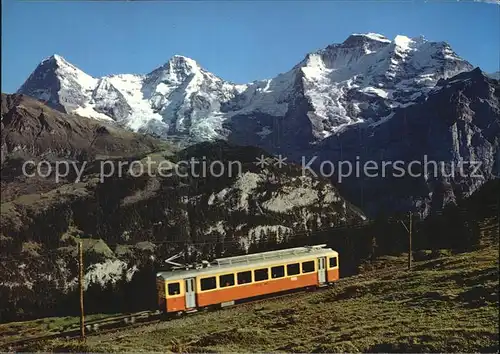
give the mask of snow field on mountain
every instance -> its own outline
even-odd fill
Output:
[[[321,140],[333,134],[342,132],[344,128],[367,120],[376,122],[390,114],[389,110],[410,105],[433,88],[440,78],[447,78],[473,68],[470,64],[456,55],[446,42],[430,42],[421,37],[414,38],[398,35],[391,41],[379,33],[353,34],[340,44],[334,44],[309,54],[293,68],[270,79],[244,84],[236,84],[222,79],[204,69],[193,59],[178,55],[173,56],[169,61],[146,75],[125,74],[108,76],[98,79],[87,74],[57,55],[43,61],[19,91],[47,101],[51,104],[61,106],[67,111],[99,119],[111,118],[135,131],[145,129],[166,137],[170,135],[187,136],[200,141],[226,138],[230,131],[222,128],[229,119],[237,127],[240,117],[255,117],[263,114],[270,117],[285,118],[299,114],[305,117],[303,129],[311,131],[311,140]],[[264,124],[249,132],[262,141],[274,132],[269,124]]]

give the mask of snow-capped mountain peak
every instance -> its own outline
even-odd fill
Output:
[[[429,42],[421,36],[415,38],[399,35],[391,41],[379,34],[352,34],[342,44],[334,44],[307,56],[302,65],[301,70],[304,75],[304,94],[314,108],[309,114],[315,138],[320,139],[342,130],[346,126],[367,120],[378,121],[380,117],[388,116],[394,108],[410,105],[419,97],[425,95],[437,82],[440,78],[447,78],[463,71],[472,70],[472,65],[458,57],[445,42]]]
[[[61,56],[57,54],[54,54],[42,60],[41,64],[45,63],[46,62],[50,62],[57,63],[59,62],[64,64],[68,62]]]
[[[202,70],[196,61],[190,58],[179,55],[174,55],[168,62],[156,69],[147,76],[161,82],[167,82],[173,84],[178,84],[182,83],[185,79],[191,75],[194,75],[198,73]]]
[[[183,69],[188,71],[199,70],[201,69],[200,65],[193,59],[185,56],[179,55],[174,55],[168,62],[168,63],[172,68]]]
[[[65,112],[73,112],[86,106],[89,96],[94,88],[97,84],[98,80],[87,74],[68,62],[60,55],[55,54],[42,61],[18,91],[39,99],[47,103],[48,105]]]
[[[49,65],[54,65],[62,67],[68,66],[69,67],[75,67],[64,58],[61,55],[55,54],[52,55],[46,58],[41,61],[40,65],[44,64],[46,65],[51,64]]]
[[[55,54],[41,61],[40,66],[45,66],[49,68],[49,69],[53,66],[58,75],[62,79],[73,79],[75,83],[76,83],[87,89],[93,88],[96,84],[98,80],[87,74],[72,64],[68,62],[65,58],[57,54]]]
[[[352,34],[345,41],[311,53],[289,71],[270,79],[239,85],[224,80],[204,69],[193,59],[177,54],[147,75],[114,75],[98,79],[86,74],[60,56],[54,55],[41,63],[19,91],[44,100],[57,109],[97,118],[118,120],[134,130],[148,130],[163,136],[176,135],[188,136],[195,140],[225,138],[241,128],[242,137],[260,140],[272,139],[274,123],[269,123],[274,119],[280,118],[290,127],[311,133],[307,139],[313,141],[322,139],[342,130],[346,126],[365,121],[377,122],[398,107],[405,107],[427,93],[439,80],[473,68],[470,64],[456,55],[447,43],[426,41],[423,37],[410,38],[399,34],[392,40],[378,33]]]

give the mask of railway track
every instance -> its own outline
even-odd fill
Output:
[[[85,323],[85,329],[86,335],[100,335],[125,329],[129,329],[152,324],[157,323],[162,321],[162,314],[158,311],[142,311],[135,313],[109,317],[102,319],[89,321]],[[24,338],[19,340],[8,342],[0,345],[0,349],[5,348],[12,349],[33,342],[59,338],[63,338],[68,339],[80,337],[80,329],[79,324],[74,325],[62,327],[52,333],[44,335]],[[329,286],[318,287],[313,289],[315,291],[324,291],[340,284],[344,285],[357,282],[365,278],[381,277],[398,272],[402,272],[406,270],[399,267],[391,267],[367,272],[349,277],[341,278]],[[306,288],[274,296],[270,296],[237,304],[227,308],[252,306],[259,303],[295,296],[298,294],[312,290]],[[196,311],[184,314],[184,317],[202,313],[205,311]]]

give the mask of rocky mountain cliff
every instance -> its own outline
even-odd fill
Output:
[[[4,202],[20,195],[42,192],[58,187],[54,173],[50,173],[49,169],[54,167],[59,162],[66,162],[73,166],[92,163],[96,158],[124,158],[138,156],[165,148],[165,143],[147,135],[137,134],[118,127],[113,123],[103,122],[71,114],[65,114],[55,110],[34,99],[24,95],[10,95],[2,94],[1,99],[2,114],[1,119],[1,171],[2,201]],[[35,174],[32,178],[28,178],[22,174],[22,164],[26,161],[34,161],[30,165],[27,172],[31,175],[33,166],[43,160],[49,163],[45,165],[41,164],[43,177],[39,174]],[[75,178],[75,170],[71,168],[66,176],[58,182],[63,183]]]
[[[1,124],[2,150],[2,162],[8,157],[14,155],[28,157],[35,157],[48,159],[57,158],[78,159],[85,155],[124,156],[141,153],[149,152],[163,143],[147,135],[136,134],[121,128],[111,122],[99,121],[75,115],[64,114],[52,109],[38,101],[25,95],[7,95],[2,93],[1,97],[2,117]]]
[[[354,167],[358,160],[361,166],[368,162],[377,167],[356,177],[344,178],[338,186],[344,197],[358,205],[371,216],[386,215],[411,209],[421,212],[424,217],[433,211],[441,210],[445,205],[468,197],[486,182],[500,176],[500,81],[489,78],[478,68],[472,71],[459,74],[446,80],[440,80],[423,100],[407,107],[398,108],[375,124],[364,123],[347,127],[343,132],[325,139],[308,154],[318,157],[317,161],[350,161]],[[405,171],[403,175],[396,170],[397,160]],[[382,168],[385,162],[390,168]],[[338,180],[337,173],[334,178]]]

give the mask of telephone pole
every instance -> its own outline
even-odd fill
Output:
[[[412,264],[412,213],[410,210],[409,215],[409,242],[408,261],[408,270],[411,270]]]
[[[83,273],[84,275],[83,268],[83,245],[82,241],[79,241],[78,246],[79,262],[78,260],[79,268],[79,281],[80,303],[80,338],[83,342],[85,340],[84,311],[84,278]]]
[[[408,228],[404,222],[405,221],[400,220],[401,224],[404,226],[407,231],[409,236],[408,249],[408,270],[411,270],[412,264],[412,213],[410,210],[409,215],[409,224]]]

